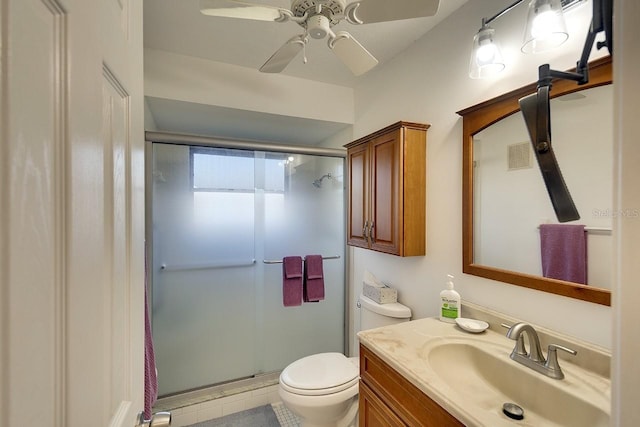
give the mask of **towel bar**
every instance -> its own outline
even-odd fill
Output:
[[[595,227],[585,226],[585,231],[589,233],[594,233],[599,234],[597,233],[607,234],[611,234],[612,232],[612,228],[600,227]],[[540,225],[535,228],[540,229]]]
[[[225,268],[236,267],[251,266],[255,264],[255,259],[248,261],[236,261],[238,262],[231,261],[215,263],[215,262],[210,263],[196,264],[172,265],[168,265],[164,263],[160,265],[160,270],[167,271],[197,270],[206,269],[212,269]]]
[[[282,262],[281,258],[280,260],[263,260],[263,263],[266,264],[281,264]],[[323,256],[322,258],[323,260],[334,259],[339,259],[342,257],[338,255],[334,255],[336,256]]]

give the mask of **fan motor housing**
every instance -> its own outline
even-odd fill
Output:
[[[306,14],[311,17],[319,15],[325,16],[329,21],[329,25],[335,25],[340,21],[340,17],[344,11],[346,4],[346,0],[292,0],[291,5],[291,10],[295,17],[302,17]],[[318,14],[318,7],[320,7],[320,11]]]

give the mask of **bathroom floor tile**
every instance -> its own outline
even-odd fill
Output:
[[[271,405],[266,405],[259,407],[250,409],[225,416],[193,424],[187,427],[280,427],[279,421]]]
[[[299,427],[300,423],[298,417],[292,413],[285,407],[283,403],[279,402],[271,404],[279,422],[282,427]]]

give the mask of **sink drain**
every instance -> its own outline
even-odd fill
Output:
[[[522,420],[524,417],[524,410],[518,405],[514,403],[506,402],[508,403],[504,403],[502,409],[504,414],[510,418],[517,420]]]

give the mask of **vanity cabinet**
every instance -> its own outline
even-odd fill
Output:
[[[426,132],[430,125],[405,122],[398,122],[346,145],[348,166],[348,219],[347,244],[400,256],[411,256],[426,255]]]
[[[439,427],[464,427],[464,425],[445,410],[376,355],[361,344],[360,347],[359,427],[394,426]]]

